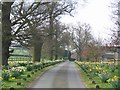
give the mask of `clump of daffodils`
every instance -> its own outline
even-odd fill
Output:
[[[13,77],[10,79],[14,80],[17,78]]]
[[[112,76],[114,77],[108,79],[107,82],[109,83],[114,81],[118,81],[118,79],[119,77],[115,75],[116,76]]]
[[[25,72],[26,71],[26,67],[20,66],[22,67],[12,67],[11,70],[12,71]]]

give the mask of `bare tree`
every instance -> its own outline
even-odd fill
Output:
[[[69,2],[66,0],[67,1],[62,0],[58,2],[53,2],[49,4],[48,4],[47,8],[48,7],[49,22],[49,59],[52,60],[53,60],[53,45],[54,41],[53,43],[54,29],[54,23],[55,19],[57,19],[60,15],[67,14],[65,13],[71,14],[71,13],[75,8],[74,3],[73,2]]]
[[[65,47],[69,45],[70,37],[70,35],[68,31],[67,32],[67,27],[60,22],[58,21],[57,20],[54,24],[54,30],[53,43],[54,41],[53,46],[53,58],[56,60],[61,57],[63,57],[63,52],[64,54]],[[44,55],[42,56],[45,57],[50,58],[46,56],[50,55],[49,54],[48,49],[49,51],[49,39],[48,38],[50,37],[46,37],[45,40],[45,41],[42,52],[43,52]]]
[[[20,27],[18,32],[16,33],[15,34],[15,41],[16,39],[18,43],[19,42],[22,45],[28,48],[29,46],[29,48],[33,47],[34,48],[33,57],[33,61],[40,61],[41,57],[41,51],[43,44],[43,42],[44,32],[43,32],[46,26],[46,19],[49,17],[47,17],[48,15],[46,13],[46,8],[45,10],[44,6],[49,3],[40,3],[40,5],[31,13],[30,13],[28,17],[22,18],[22,20],[23,22],[18,24],[23,27]],[[24,16],[24,14],[26,14],[26,9],[28,8],[26,8],[22,5],[24,7],[20,7],[22,8],[21,10],[23,11],[20,11],[25,13],[22,13],[19,15],[17,16]]]
[[[114,45],[120,45],[120,2],[118,1],[116,1],[111,4],[112,5],[113,13],[112,17],[113,21],[115,24],[113,28],[112,29],[113,35],[112,33],[112,37],[111,40],[112,38],[112,43],[114,43]]]
[[[70,34],[67,30],[67,26],[61,24],[61,25],[58,26],[60,27],[56,26],[59,28],[56,29],[55,36],[55,53],[54,51],[55,55],[55,60],[56,60],[60,52],[61,53],[62,53],[64,49],[65,50],[67,45],[68,47],[70,44],[70,38],[71,38]],[[62,51],[59,50],[61,49]]]
[[[28,28],[28,20],[34,17],[31,17],[31,14],[34,15],[33,13],[35,13],[34,11],[39,7],[37,6],[42,5],[47,3],[49,2],[44,2],[40,3],[42,2],[35,3],[35,2],[30,5],[26,7],[25,8],[24,2],[17,3],[13,2],[3,2],[2,7],[2,31],[3,29],[2,34],[2,47],[3,45],[2,50],[2,65],[8,65],[8,59],[10,55],[8,54],[10,53],[9,48],[11,44],[11,41],[16,39],[17,37],[17,40],[21,41],[24,39],[19,38],[20,36],[23,37],[23,35],[18,34],[23,31],[24,33],[24,30]]]
[[[103,50],[104,48],[100,39],[99,40],[95,40],[93,37],[93,40],[89,43],[87,47],[86,46],[87,50],[85,51],[87,54],[86,58],[87,57],[90,61],[97,61],[95,62],[100,61],[100,56],[101,58],[104,53],[103,51],[105,50]]]
[[[73,27],[72,31],[73,30],[72,36],[72,40],[75,46],[77,53],[78,58],[81,59],[82,55],[82,53],[84,49],[88,44],[88,41],[89,43],[92,37],[90,33],[90,30],[91,28],[89,24],[83,23],[85,24],[78,24],[78,27]]]

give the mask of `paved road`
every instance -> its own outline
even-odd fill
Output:
[[[74,62],[67,61],[58,65],[52,69],[48,71],[38,79],[36,83],[33,84],[35,85],[32,85],[32,88],[85,88],[84,84],[83,84],[81,79],[79,75],[79,72],[78,72],[74,63]]]

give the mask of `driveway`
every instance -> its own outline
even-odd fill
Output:
[[[60,64],[48,71],[43,75],[33,84],[31,88],[85,88],[85,87],[81,79],[78,71],[76,67],[74,62],[67,61],[65,62]]]

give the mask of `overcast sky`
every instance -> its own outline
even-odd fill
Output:
[[[74,17],[72,17],[68,15],[66,15],[62,16],[61,21],[62,22],[66,24],[76,24],[78,22],[84,22],[90,24],[92,28],[92,33],[94,36],[94,37],[98,38],[98,36],[102,38],[103,39],[108,39],[112,36],[108,35],[111,33],[110,28],[113,27],[113,23],[111,19],[111,14],[112,16],[111,9],[111,1],[114,1],[112,0],[86,0],[87,2],[86,4],[82,6],[81,4],[83,3],[79,2],[83,0],[75,0],[78,1],[78,5],[76,9],[76,14],[75,12]],[[120,0],[116,0],[118,1]]]
[[[110,38],[110,35],[109,34],[111,33],[110,29],[113,25],[113,23],[111,19],[111,14],[112,16],[111,9],[111,0],[88,0],[88,4],[87,2],[86,5],[82,6],[80,5],[80,1],[78,7],[76,9],[76,15],[75,13],[74,17],[68,16],[69,15],[63,16],[62,15],[61,22],[62,22],[66,24],[75,24],[77,22],[85,22],[90,24],[92,28],[92,33],[94,36],[94,37],[98,38],[99,35],[102,39],[106,39]],[[77,0],[79,1],[81,0]]]

